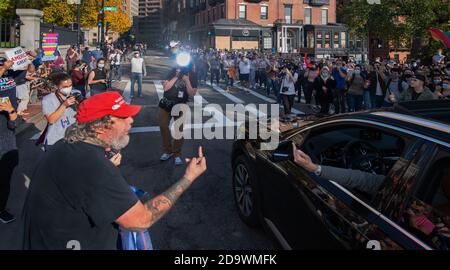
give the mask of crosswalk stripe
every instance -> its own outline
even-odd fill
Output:
[[[239,85],[236,85],[236,87],[247,92],[248,93],[263,100],[267,102],[274,103],[276,103],[276,100],[273,99],[260,94],[255,91],[244,87]],[[294,108],[292,108],[291,111],[296,114],[303,114],[305,113]]]

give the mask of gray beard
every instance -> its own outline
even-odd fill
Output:
[[[129,135],[126,135],[119,138],[113,138],[111,141],[111,148],[118,150],[120,150],[124,148],[128,145],[130,139]]]

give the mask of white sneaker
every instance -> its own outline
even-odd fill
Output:
[[[161,155],[163,156],[160,157],[160,161],[165,161],[171,158],[173,154],[169,154],[165,153]]]
[[[180,157],[176,157],[175,160],[175,165],[178,166],[185,164],[184,163]]]

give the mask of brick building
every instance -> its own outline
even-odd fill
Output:
[[[166,0],[174,5],[167,7],[168,12],[164,15],[172,21],[165,24],[170,31],[170,38],[174,38],[198,47],[226,49],[261,49],[270,50],[274,47],[277,52],[303,52],[321,57],[345,55],[347,46],[347,32],[344,26],[336,23],[336,0],[187,0],[183,1],[177,0]]]

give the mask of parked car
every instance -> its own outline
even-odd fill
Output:
[[[383,249],[391,250],[404,249],[420,250],[425,249],[450,249],[450,101],[428,101],[401,104],[392,108],[327,117],[281,133],[279,147],[272,151],[259,150],[260,140],[239,139],[234,142],[231,159],[233,171],[233,193],[239,215],[246,224],[253,227],[262,226],[278,243],[282,249]],[[323,166],[331,166],[350,170],[361,171],[384,176],[384,180],[376,194],[369,194],[357,189],[343,186],[332,179],[325,179],[303,169],[292,160],[276,161],[276,156],[293,142],[309,155],[314,162]]]

